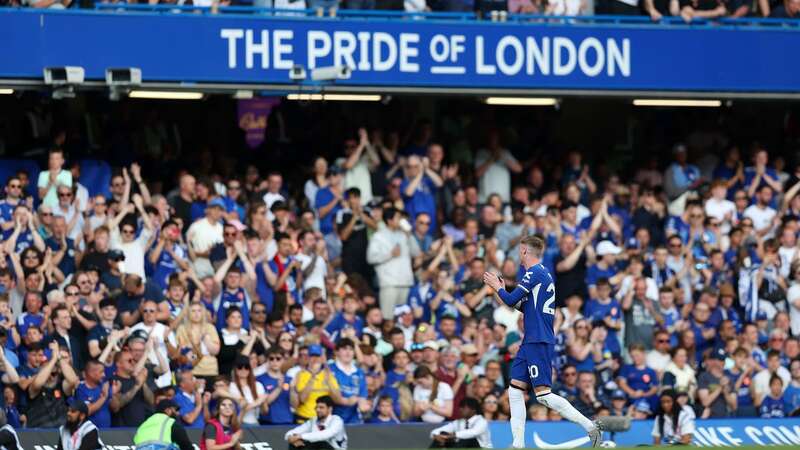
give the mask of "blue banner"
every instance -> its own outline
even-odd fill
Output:
[[[770,445],[800,445],[800,418],[782,419],[753,419],[717,419],[697,420],[693,445],[705,447],[713,446]],[[565,421],[560,422],[528,422],[526,428],[526,448],[561,449],[589,446],[589,439],[579,426]],[[632,447],[642,445],[652,445],[654,441],[652,435],[654,420],[633,421],[630,431],[616,434],[612,436],[608,433],[604,433],[604,440],[613,440],[620,447]],[[509,423],[491,422],[490,429],[494,448],[510,448],[512,440]]]
[[[290,84],[288,72],[295,63],[310,68],[346,64],[353,69],[352,77],[335,84],[359,86],[555,89],[787,92],[800,90],[800,59],[789,57],[791,49],[800,47],[800,32],[798,28],[628,25],[611,26],[558,23],[507,24],[427,20],[347,19],[318,19],[248,15],[158,14],[79,11],[0,10],[0,40],[15,43],[5,47],[0,63],[0,78],[42,78],[42,67],[74,65],[85,67],[87,79],[103,80],[106,67],[140,67],[145,81]]]

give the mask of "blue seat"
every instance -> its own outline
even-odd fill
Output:
[[[80,167],[81,173],[79,181],[88,191],[90,196],[101,194],[107,197],[110,197],[110,185],[112,174],[111,168],[107,162],[99,160],[87,160],[80,161]]]

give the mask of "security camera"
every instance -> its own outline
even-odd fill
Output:
[[[83,67],[75,66],[67,66],[63,67],[54,67],[44,68],[44,80],[45,84],[55,86],[60,86],[80,84],[84,82],[85,72]]]
[[[298,82],[303,81],[307,78],[306,69],[301,65],[295,65],[290,69],[289,76],[290,80]]]
[[[110,86],[137,86],[141,84],[142,80],[142,73],[140,68],[131,67],[133,68],[110,68],[106,69],[105,74],[106,84]]]
[[[316,68],[311,71],[311,77],[313,81],[331,81],[343,79],[350,79],[352,71],[348,66],[342,65],[338,66],[333,66]]]

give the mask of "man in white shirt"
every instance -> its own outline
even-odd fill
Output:
[[[518,173],[522,172],[522,166],[507,149],[501,148],[498,132],[491,132],[489,138],[487,148],[479,150],[475,158],[476,176],[479,180],[479,201],[483,204],[492,193],[499,194],[504,203],[510,202],[511,186],[511,172]]]
[[[761,400],[770,392],[770,379],[775,375],[779,376],[783,382],[783,390],[787,387],[791,380],[791,375],[786,367],[781,366],[780,357],[780,352],[771,349],[767,354],[767,368],[761,371],[753,377],[753,398],[756,402],[756,405],[759,405]]]
[[[289,445],[290,450],[346,450],[348,440],[342,419],[332,413],[334,405],[333,399],[327,395],[316,399],[316,412],[317,416],[294,428],[286,433],[285,438]]]
[[[325,252],[326,248],[324,240],[318,239],[313,231],[308,230],[301,233],[300,239],[301,251],[295,255],[295,259],[301,263],[301,269],[303,276],[303,284],[302,288],[303,292],[315,287],[320,289],[323,297],[326,298],[325,279],[327,275],[327,263],[325,257]]]
[[[762,237],[769,233],[772,227],[772,222],[777,213],[774,209],[769,206],[773,196],[773,192],[771,187],[764,185],[757,191],[756,198],[756,203],[745,209],[744,213],[744,217],[750,218],[753,222],[754,229],[759,236]]]
[[[110,221],[109,226],[111,233],[111,248],[122,251],[125,257],[125,272],[135,274],[145,280],[145,267],[144,262],[145,252],[148,247],[153,231],[153,226],[149,215],[144,209],[141,196],[137,194],[133,196],[134,205],[128,205]],[[144,223],[144,228],[136,238],[136,220],[122,220],[129,214],[137,209]]]
[[[395,306],[406,303],[410,288],[414,283],[414,276],[412,268],[412,258],[419,255],[421,251],[416,239],[412,236],[410,227],[406,230],[401,230],[400,225],[402,218],[400,211],[391,207],[385,209],[383,215],[386,226],[375,233],[369,243],[367,251],[367,262],[375,266],[380,288],[379,299],[381,310],[385,320],[393,319]]]
[[[721,231],[726,234],[730,231],[731,225],[731,221],[736,211],[736,207],[734,203],[726,198],[727,188],[726,180],[718,180],[711,184],[711,196],[706,202],[704,208],[706,215],[717,219],[721,224]]]
[[[267,219],[270,221],[274,220],[274,215],[271,210],[273,204],[278,201],[286,202],[286,200],[280,192],[283,180],[281,174],[277,172],[270,172],[267,177],[267,191],[263,196],[263,200],[267,207]]]
[[[168,331],[167,326],[157,321],[158,305],[154,300],[146,299],[141,303],[142,321],[134,325],[130,330],[131,336],[138,330],[143,330],[144,334],[151,337],[154,341],[154,345],[153,350],[145,355],[154,366],[161,366],[160,361],[169,361],[166,343],[167,340],[172,347],[177,347],[177,343],[174,332]],[[158,387],[164,387],[172,384],[172,373],[167,363],[167,371],[158,377],[155,382]]]
[[[671,348],[670,341],[670,334],[662,330],[655,333],[653,343],[653,349],[647,353],[645,363],[647,367],[654,370],[661,377],[671,360],[671,357],[669,352]]]
[[[42,200],[43,204],[55,209],[58,205],[57,186],[62,185],[72,188],[72,173],[66,170],[63,170],[64,160],[63,150],[59,149],[54,149],[50,151],[48,159],[48,170],[40,172],[37,183],[39,196]]]
[[[471,397],[465,397],[459,404],[460,417],[462,418],[446,424],[431,431],[430,436],[434,440],[430,448],[493,448],[488,423],[481,414],[481,409],[479,401]]]
[[[216,244],[223,242],[223,226],[221,222],[221,218],[225,211],[225,205],[223,200],[219,198],[215,198],[208,202],[205,212],[205,217],[197,220],[191,225],[187,231],[187,239],[189,246],[189,254],[193,261],[195,273],[201,278],[205,276],[213,275],[215,272],[209,258],[211,250]]]

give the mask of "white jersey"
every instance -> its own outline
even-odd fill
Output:
[[[477,439],[480,448],[493,448],[488,423],[482,415],[475,415],[468,419],[459,419],[448,423],[431,431],[431,438],[443,432],[448,433],[454,433],[457,440]]]
[[[333,448],[337,450],[346,450],[348,440],[344,426],[344,422],[339,416],[331,414],[325,420],[320,421],[315,417],[307,421],[301,425],[292,429],[286,433],[285,439],[292,435],[299,435],[301,439],[307,442],[326,442]]]

